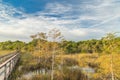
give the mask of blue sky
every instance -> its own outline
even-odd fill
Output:
[[[17,40],[28,41],[30,40],[29,36],[38,32],[47,32],[51,29],[53,28],[57,28],[61,30],[62,33],[65,37],[66,38],[64,39],[77,41],[82,40],[95,39],[99,39],[104,36],[105,36],[106,33],[113,32],[120,32],[120,0],[0,0],[0,41],[13,40]]]

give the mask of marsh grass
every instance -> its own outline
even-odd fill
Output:
[[[109,60],[106,59],[109,59],[109,55],[105,55],[91,54],[76,54],[74,55],[67,55],[57,56],[58,61],[55,61],[55,64],[60,64],[61,58],[62,56],[63,61],[62,70],[57,67],[59,66],[55,65],[55,69],[54,80],[87,80],[86,74],[77,69],[71,69],[71,70],[67,67],[76,66],[76,65],[79,66],[80,68],[83,67],[90,67],[94,69],[95,69],[95,71],[98,71],[104,68],[105,70],[103,70],[101,71],[104,72],[106,70],[107,70],[108,70],[105,64],[107,64],[109,67]],[[34,75],[29,79],[28,79],[24,77],[22,77],[24,74],[37,71],[41,69],[42,68],[48,68],[46,69],[51,70],[51,57],[45,58],[40,58],[40,59],[39,61],[39,57],[33,56],[32,54],[28,53],[23,53],[22,52],[21,57],[15,69],[12,74],[11,78],[8,80],[50,80],[50,73],[40,74],[42,73],[35,73],[35,75]],[[115,57],[114,61],[117,62],[115,65],[114,66],[118,68],[115,68],[116,72],[120,73],[119,72],[119,65],[117,64],[120,60],[119,58],[116,58],[120,56],[120,54],[114,54],[114,59]],[[100,79],[99,78],[100,75],[103,76],[97,72],[95,72],[93,75],[93,79],[90,80]],[[45,59],[47,61],[48,59],[48,62],[45,62],[44,64]]]
[[[13,50],[0,50],[0,56],[1,56],[14,52]]]

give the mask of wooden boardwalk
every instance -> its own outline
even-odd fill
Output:
[[[19,52],[16,52],[6,55],[0,57],[0,80],[8,80],[8,76],[9,77],[17,62],[20,56],[20,53]]]

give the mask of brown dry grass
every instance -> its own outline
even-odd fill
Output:
[[[7,50],[0,50],[0,56],[8,54],[13,52],[15,51]]]

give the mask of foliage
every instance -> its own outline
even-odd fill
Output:
[[[111,62],[111,56],[107,54],[105,56],[105,54],[101,56],[96,60],[95,64],[96,63],[98,67],[96,69],[97,72],[94,74],[94,78],[97,80],[110,80],[111,78],[111,69],[110,71],[111,67],[110,68],[111,63],[110,60]],[[113,68],[115,79],[115,80],[119,80],[120,78],[119,74],[120,76],[120,57],[119,59],[120,54],[114,54],[112,55],[113,57]]]
[[[82,70],[70,70],[67,68],[73,66],[86,67],[90,67],[94,69],[95,71],[94,75],[93,73],[93,79],[91,80],[119,80],[120,78],[120,54],[120,37],[116,37],[115,34],[110,33],[108,34],[104,37],[99,40],[94,39],[90,40],[82,41],[74,42],[76,41],[71,41],[63,40],[62,42],[62,37],[60,32],[59,31],[59,30],[54,29],[50,31],[49,34],[41,32],[34,35],[31,35],[32,41],[31,41],[28,43],[27,43],[20,41],[10,41],[0,42],[0,50],[20,50],[25,52],[26,53],[22,54],[20,62],[21,62],[19,66],[22,66],[20,72],[18,68],[16,69],[12,75],[12,76],[15,75],[15,80],[18,76],[19,77],[25,73],[32,71],[35,71],[43,68],[47,71],[52,70],[52,75],[49,74],[37,76],[35,76],[30,80],[37,80],[41,79],[42,80],[43,78],[47,80],[51,78],[51,80],[86,80],[86,76],[80,71]],[[23,79],[21,80],[25,80],[27,79]]]
[[[0,50],[14,50],[21,49],[25,46],[25,42],[19,41],[12,41],[14,42],[10,41],[6,41],[4,42],[0,42]]]

